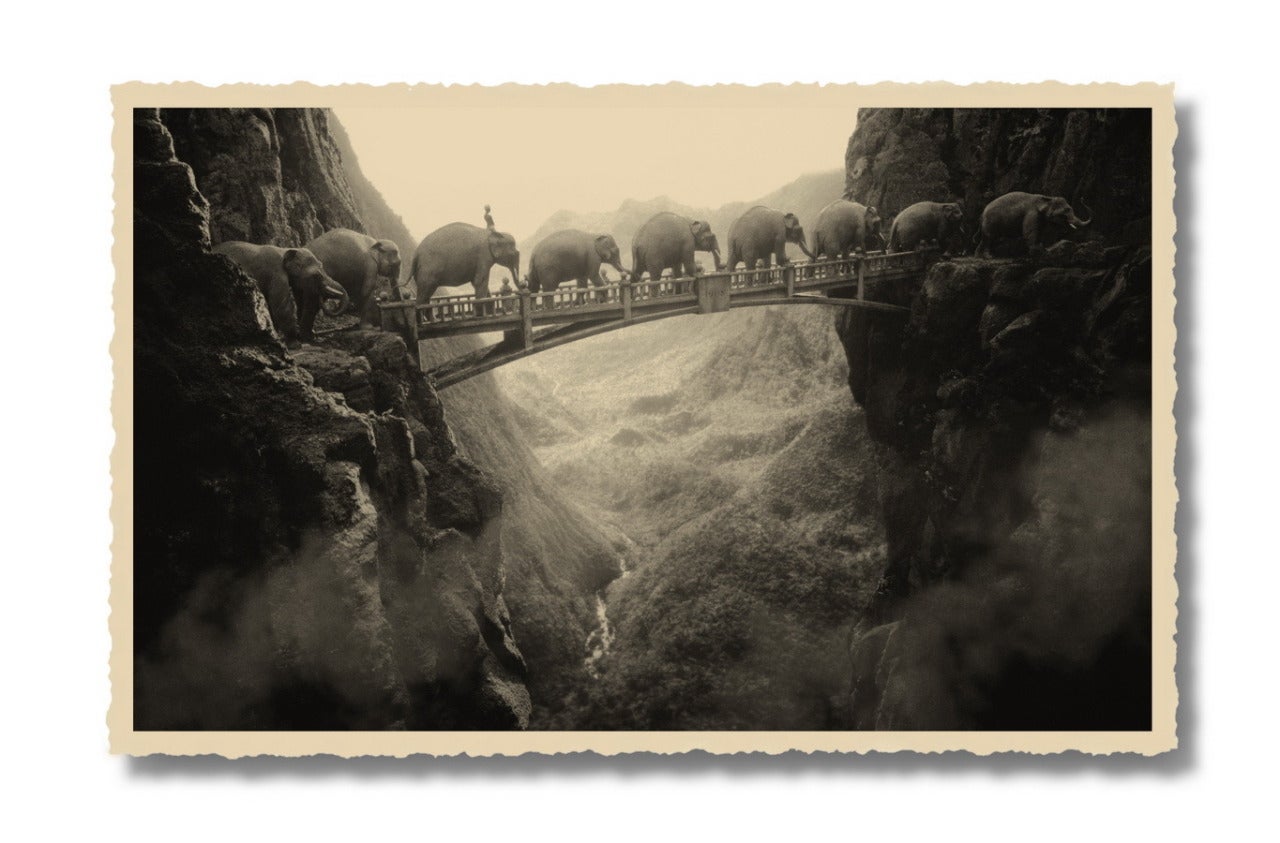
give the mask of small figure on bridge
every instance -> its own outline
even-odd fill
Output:
[[[511,286],[509,278],[504,278],[499,292],[503,300],[500,304],[500,308],[501,312],[506,313],[512,312],[512,305],[510,298],[515,292]]]

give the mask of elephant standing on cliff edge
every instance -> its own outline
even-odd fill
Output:
[[[377,240],[372,237],[349,229],[339,228],[327,232],[308,243],[307,247],[322,263],[326,272],[346,290],[363,326],[375,327],[380,325],[378,294],[385,291],[391,298],[398,297],[401,263],[399,247],[392,240]]]
[[[489,277],[491,268],[496,264],[510,270],[513,283],[518,281],[520,256],[515,239],[509,234],[497,231],[492,224],[492,218],[486,205],[485,217],[487,225],[483,228],[461,222],[448,224],[430,233],[422,240],[415,253],[410,272],[420,303],[425,303],[439,287],[472,284],[477,298],[490,298]],[[486,312],[493,313],[493,304],[485,305]]]
[[[729,231],[729,257],[724,269],[734,270],[740,262],[746,263],[746,269],[754,269],[757,261],[763,261],[765,266],[769,267],[771,256],[780,267],[789,263],[786,253],[786,243],[794,243],[812,260],[813,256],[807,245],[803,228],[795,214],[757,205],[748,210],[734,222]]]
[[[978,257],[990,257],[992,245],[1005,240],[1021,239],[1030,254],[1042,248],[1047,227],[1054,225],[1078,229],[1088,226],[1093,220],[1078,218],[1067,200],[1059,197],[1021,192],[1009,192],[990,202],[982,213],[980,227],[981,238],[976,253]]]
[[[313,325],[323,299],[332,298],[339,300],[344,310],[350,300],[345,289],[327,274],[318,258],[306,248],[286,249],[270,245],[261,245],[238,241],[226,241],[214,247],[211,252],[227,257],[255,281],[266,301],[273,325],[289,347],[298,347],[299,340],[311,342]]]

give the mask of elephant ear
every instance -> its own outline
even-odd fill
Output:
[[[699,238],[703,233],[705,231],[709,229],[709,224],[703,221],[696,220],[691,223],[691,231],[695,239]]]
[[[1042,214],[1047,212],[1052,204],[1052,197],[1043,195],[1037,197],[1035,206],[1037,213]]]
[[[595,238],[594,244],[597,254],[603,258],[608,257],[611,252],[612,239],[610,235],[600,235]]]
[[[504,250],[505,242],[503,235],[490,228],[487,239],[488,247],[493,258],[500,259]]]
[[[788,229],[793,229],[799,226],[799,221],[797,216],[793,213],[786,213],[784,216],[785,227]]]
[[[282,266],[287,270],[293,265],[297,263],[300,257],[298,249],[288,249],[283,253],[282,260]]]

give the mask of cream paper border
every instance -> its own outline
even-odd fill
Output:
[[[1172,85],[944,84],[705,86],[504,86],[352,85],[325,87],[304,83],[280,86],[129,83],[113,87],[115,334],[111,347],[115,380],[112,407],[117,443],[112,455],[113,526],[110,610],[112,703],[107,717],[111,753],[227,756],[270,755],[408,756],[413,754],[486,756],[590,751],[606,755],[631,752],[674,753],[699,750],[715,753],[965,751],[981,755],[1005,751],[1157,754],[1176,748],[1175,626],[1176,622],[1175,448],[1174,193],[1173,145],[1176,135]],[[855,95],[857,107],[1047,107],[1148,108],[1152,109],[1152,470],[1153,729],[1149,732],[234,732],[142,732],[133,730],[133,417],[133,139],[131,109],[138,107],[332,107],[336,106],[423,107],[464,104],[491,107],[544,105],[573,106],[672,104],[769,107],[827,105],[832,90]]]

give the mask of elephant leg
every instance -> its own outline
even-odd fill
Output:
[[[478,299],[483,299],[490,298],[492,294],[490,290],[487,275],[483,282],[475,285],[475,294]],[[489,302],[480,306],[480,311],[477,315],[484,316],[493,315],[495,312],[495,303]]]
[[[1039,214],[1033,213],[1029,213],[1024,217],[1022,229],[1022,236],[1029,256],[1039,251],[1040,241],[1040,219]]]
[[[299,345],[299,328],[297,316],[297,303],[296,298],[287,281],[282,281],[277,284],[267,285],[258,284],[266,300],[273,325],[288,347],[295,348]]]
[[[313,328],[320,308],[320,299],[318,294],[306,293],[302,296],[298,319],[299,336],[303,341],[310,342],[314,340]]]
[[[366,280],[361,289],[359,300],[355,302],[356,308],[362,327],[376,328],[380,326],[381,322],[380,310],[377,297],[378,289],[378,278],[376,274],[371,278]]]
[[[697,269],[695,251],[691,246],[681,257],[681,267],[678,267],[677,271],[679,275],[687,279],[696,277],[699,274]],[[686,280],[678,285],[675,291],[678,294],[682,294],[693,290],[691,282]]]

